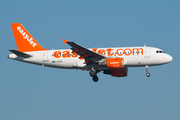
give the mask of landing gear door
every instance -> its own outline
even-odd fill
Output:
[[[144,57],[146,58],[150,58],[150,48],[148,47],[144,47]]]

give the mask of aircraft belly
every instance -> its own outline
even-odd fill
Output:
[[[124,58],[128,61],[127,62],[125,66],[128,67],[133,67],[144,66],[152,63],[153,62],[149,59],[145,58],[142,56],[131,56],[133,57],[128,57]]]
[[[50,65],[56,67],[61,68],[74,69],[75,69],[74,63],[75,64],[79,62],[81,61],[79,59],[71,58],[73,59],[69,58],[60,58],[58,59],[51,59],[50,61]]]

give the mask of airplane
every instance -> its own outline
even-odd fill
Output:
[[[89,74],[92,78],[95,83],[100,79],[96,76],[99,72],[103,71],[104,74],[110,75],[114,77],[127,77],[128,67],[146,67],[146,76],[150,78],[149,67],[151,66],[162,65],[170,62],[174,59],[159,48],[143,46],[139,47],[120,47],[98,48],[86,48],[74,42],[63,39],[64,44],[68,44],[72,48],[68,49],[49,50],[42,47],[30,34],[20,23],[11,23],[12,28],[18,50],[9,49],[13,53],[8,55],[8,58],[15,60],[38,65],[57,68],[70,69],[79,69],[89,71]]]

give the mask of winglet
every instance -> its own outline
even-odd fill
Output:
[[[68,41],[64,39],[61,39],[65,42],[64,43],[65,45]]]

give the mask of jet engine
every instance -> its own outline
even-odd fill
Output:
[[[123,68],[124,66],[124,59],[122,58],[109,58],[107,59],[106,59],[100,62],[99,63],[100,66],[105,66],[109,68]]]

